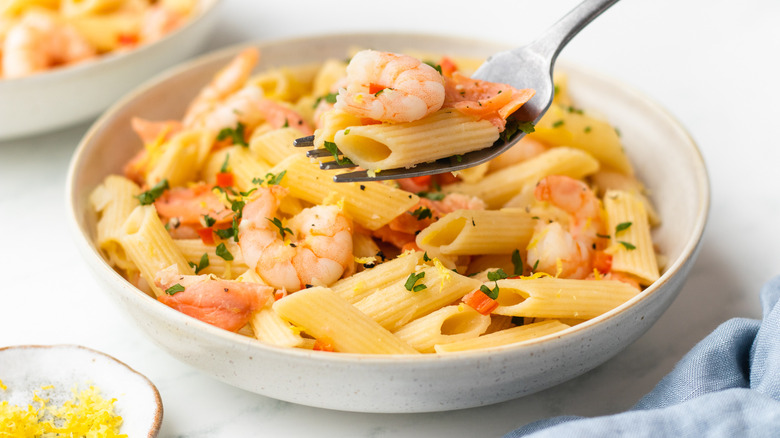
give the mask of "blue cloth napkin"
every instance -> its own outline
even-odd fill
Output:
[[[764,286],[761,293],[764,321],[736,318],[725,322],[692,349],[658,385],[627,412],[602,417],[588,418],[572,416],[557,417],[528,424],[506,435],[506,438],[527,437],[595,437],[618,436],[645,437],[780,437],[780,303],[780,277],[776,277]]]

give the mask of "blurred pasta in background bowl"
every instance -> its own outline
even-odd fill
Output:
[[[534,130],[518,147],[492,162],[459,173],[389,182],[338,183],[290,144],[294,138],[310,134],[337,159],[344,137],[372,132],[372,140],[436,147],[478,132],[495,138],[496,113],[483,107],[507,97],[504,88],[456,79],[502,46],[460,38],[417,35],[364,34],[290,40],[224,50],[174,70],[120,102],[94,125],[73,157],[67,187],[79,244],[88,262],[139,325],[173,355],[228,383],[271,397],[320,407],[371,412],[422,412],[479,406],[529,394],[586,372],[614,355],[646,331],[678,294],[695,256],[708,212],[707,174],[697,149],[683,129],[658,106],[630,89],[577,66],[564,66],[557,80],[558,94],[549,114],[533,128],[502,115],[500,128]],[[476,111],[429,108],[414,119],[395,115],[389,123],[349,112],[336,104],[345,88],[346,58],[360,48],[417,54],[432,67],[403,58],[450,92],[476,97]],[[398,84],[381,82],[379,76],[366,78],[365,90],[352,87],[354,105],[402,92]]]
[[[40,133],[70,125],[93,117],[142,81],[194,54],[200,47],[215,21],[214,7],[220,0],[164,0],[155,2],[148,0],[5,0],[0,3],[0,140]]]

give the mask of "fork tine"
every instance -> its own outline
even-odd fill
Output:
[[[306,152],[307,157],[312,158],[318,158],[328,156],[332,156],[332,153],[331,153],[325,149],[313,149]]]
[[[349,164],[340,164],[335,161],[330,161],[328,162],[320,163],[320,169],[324,170],[339,169],[353,168],[357,166],[356,165],[351,163]]]
[[[298,138],[293,141],[293,146],[298,147],[309,147],[314,146],[314,135]]]

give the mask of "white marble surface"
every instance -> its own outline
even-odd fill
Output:
[[[0,275],[6,282],[0,289],[0,345],[77,343],[111,354],[149,377],[159,387],[165,410],[161,437],[320,436],[324,437],[499,436],[529,421],[560,414],[599,415],[626,410],[655,385],[696,342],[729,317],[760,317],[759,290],[764,281],[780,273],[780,176],[776,118],[778,114],[780,30],[776,25],[780,4],[773,0],[736,2],[693,0],[684,1],[621,1],[585,30],[564,50],[563,57],[613,76],[652,96],[683,122],[698,143],[710,170],[713,203],[699,258],[680,297],[649,332],[614,359],[581,377],[530,397],[487,407],[453,412],[401,415],[360,414],[322,410],[277,401],[227,386],[168,356],[140,332],[104,293],[80,259],[65,223],[64,183],[68,161],[88,124],[41,136],[0,143]],[[375,5],[361,1],[329,1],[263,2],[246,0],[224,0],[219,24],[208,50],[243,41],[345,31],[390,30],[457,34],[522,43],[543,29],[578,1],[536,1],[430,2],[399,0]]]

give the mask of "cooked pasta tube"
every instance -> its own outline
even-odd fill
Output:
[[[498,129],[490,122],[460,112],[454,109],[444,109],[422,119],[404,123],[387,123],[348,127],[335,133],[334,141],[340,150],[355,163],[368,170],[376,170],[405,167],[413,167],[414,165],[486,148],[492,145],[499,137]]]
[[[480,286],[481,282],[458,274],[438,264],[434,266],[427,266],[417,272],[412,273],[405,279],[374,292],[355,304],[358,309],[389,330],[394,331],[411,321],[457,300]],[[414,275],[417,280],[410,283],[410,279]]]
[[[352,114],[339,110],[330,110],[321,115],[320,122],[321,127],[315,131],[315,135],[314,144],[315,148],[325,148],[325,142],[333,142],[337,133],[342,130],[355,126],[361,125],[361,118]]]
[[[115,175],[109,175],[102,184],[94,189],[89,198],[90,203],[99,216],[96,228],[96,242],[98,246],[106,255],[110,265],[115,266],[125,270],[132,269],[134,265],[128,258],[120,241],[122,225],[137,205],[139,201],[134,197],[141,192],[140,187],[129,179]]]
[[[195,273],[171,237],[160,220],[153,205],[137,206],[122,226],[122,234],[120,240],[130,260],[136,265],[141,276],[149,285],[156,297],[164,293],[155,283],[155,274],[159,271],[172,265],[177,265],[179,274],[190,275]]]
[[[580,178],[596,172],[599,168],[599,164],[597,160],[587,153],[580,150],[567,147],[556,147],[530,159],[489,174],[475,184],[459,183],[444,187],[444,192],[457,192],[478,197],[484,200],[488,207],[493,209],[501,207],[528,184],[535,184],[543,177],[554,174]]]
[[[336,351],[349,353],[372,354],[417,354],[418,352],[342,298],[326,287],[312,287],[291,294],[274,303],[273,309],[284,318],[314,337],[331,343]]]
[[[215,274],[222,278],[233,278],[246,272],[248,268],[244,261],[239,246],[232,241],[225,241],[226,248],[233,257],[233,261],[228,261],[216,254],[216,245],[207,245],[200,239],[177,239],[173,241],[187,260],[197,266],[205,255],[208,261],[208,266],[197,272],[200,274]]]
[[[622,304],[636,295],[639,291],[627,283],[614,280],[582,280],[545,277],[532,279],[506,279],[495,282],[499,289],[498,301],[499,305],[493,312],[497,314],[529,317],[591,319]],[[489,287],[494,285],[490,282]]]
[[[249,83],[262,88],[265,97],[273,100],[293,102],[297,100],[301,97],[311,92],[311,85],[320,68],[319,64],[314,63],[292,67],[282,67],[266,71],[256,75],[249,79]]]
[[[627,155],[623,149],[619,136],[614,127],[607,122],[588,115],[572,107],[564,108],[554,103],[550,107],[545,115],[535,126],[535,131],[528,136],[549,144],[568,145],[588,152],[606,167],[611,168],[628,175],[633,175],[633,169]]]
[[[404,254],[396,258],[338,281],[330,286],[332,290],[350,303],[354,304],[376,291],[391,285],[400,281],[405,281],[409,275],[421,261],[423,256],[422,251],[409,254]]]
[[[435,346],[436,353],[446,353],[471,350],[488,348],[517,343],[534,339],[561,331],[570,327],[556,320],[549,320],[527,325],[519,326],[499,331],[471,339],[445,344]]]
[[[486,331],[491,322],[491,316],[481,314],[469,306],[463,305],[450,305],[442,308],[409,323],[393,333],[421,353],[434,353],[434,345],[450,343],[477,337]]]
[[[320,170],[316,163],[311,163],[305,155],[297,154],[289,157],[274,167],[271,172],[277,174],[285,170],[287,171],[280,184],[289,189],[292,196],[315,204],[321,204],[326,200],[333,200],[342,204],[344,210],[356,223],[370,230],[376,230],[417,204],[419,197],[413,194],[379,182],[349,183],[336,183],[332,179],[337,172]]]
[[[235,178],[235,184],[241,191],[248,191],[254,186],[253,179],[258,178],[264,178],[271,168],[271,166],[263,160],[257,157],[245,147],[237,146],[231,150],[229,157],[229,167]]]
[[[646,211],[640,198],[628,192],[613,190],[605,192],[604,205],[607,215],[608,230],[613,233],[610,245],[606,252],[612,255],[612,270],[629,274],[638,279],[639,283],[646,286],[652,283],[660,277],[659,271]]]
[[[171,138],[165,146],[163,151],[151,167],[147,175],[146,179],[149,184],[156,184],[166,178],[171,186],[181,186],[195,179],[201,166],[205,161],[215,137],[209,131],[184,131]]]
[[[292,154],[300,154],[301,150],[293,147],[293,141],[302,135],[294,128],[284,128],[268,131],[256,136],[254,134],[249,142],[249,147],[252,152],[261,159],[273,166],[279,163]]]
[[[517,249],[526,247],[533,233],[537,221],[523,209],[504,209],[502,210],[457,210],[444,216],[426,228],[417,235],[416,242],[421,249],[428,251],[432,254],[461,255],[494,254],[510,254]]]

